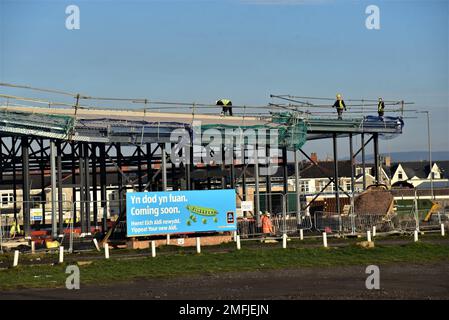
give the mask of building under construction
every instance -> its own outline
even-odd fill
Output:
[[[334,170],[328,181],[335,185],[336,210],[341,213],[339,193],[354,194],[354,158],[360,154],[364,166],[366,148],[370,148],[374,154],[374,178],[379,182],[379,137],[385,136],[392,137],[402,133],[404,101],[386,101],[388,117],[377,117],[376,100],[348,101],[348,112],[338,122],[326,99],[288,96],[271,96],[274,102],[264,106],[233,106],[234,116],[221,116],[219,107],[213,104],[159,102],[146,99],[123,99],[94,97],[56,91],[1,84],[4,88],[67,96],[73,102],[61,103],[45,99],[1,94],[0,119],[0,183],[2,190],[12,190],[2,201],[1,213],[12,215],[23,227],[24,234],[27,238],[35,227],[51,230],[52,235],[62,234],[71,221],[84,233],[89,233],[93,228],[106,232],[112,208],[123,220],[125,209],[125,193],[129,190],[142,191],[224,189],[235,189],[238,199],[254,201],[253,213],[256,220],[261,209],[261,190],[265,191],[263,208],[272,208],[271,192],[273,180],[273,163],[282,186],[281,192],[288,194],[288,163],[294,163],[295,187],[295,214],[300,215],[310,203],[302,204],[299,185],[301,156],[312,161],[302,148],[309,140],[332,139],[333,147]],[[337,143],[348,143],[352,169],[352,193],[342,189],[339,184]],[[353,140],[358,134],[361,138],[361,149],[353,149]],[[230,144],[216,143],[217,136],[232,140]],[[254,189],[253,196],[249,200],[247,189],[249,181]],[[39,224],[32,216],[37,207],[40,213]],[[109,102],[123,107],[103,106]],[[64,190],[71,190],[70,197],[64,196]]]

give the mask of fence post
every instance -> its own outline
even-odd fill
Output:
[[[326,249],[328,247],[327,240],[327,233],[325,232],[324,231],[322,235],[323,237],[323,245]]]
[[[108,243],[106,243],[104,244],[105,254],[105,258],[108,259],[109,259],[109,247]]]
[[[201,246],[200,237],[197,237],[196,240],[196,250],[199,255],[201,252]]]
[[[35,241],[31,241],[31,253],[34,254],[35,254]]]
[[[372,229],[373,229],[372,234],[373,237],[377,236],[376,235],[376,226],[373,226]]]
[[[65,247],[61,246],[59,248],[59,263],[62,264],[64,260],[64,248]]]
[[[283,249],[286,249],[287,247],[287,235],[285,232],[283,235]]]
[[[367,232],[367,240],[368,242],[372,242],[371,236],[371,232],[369,229]]]
[[[18,266],[19,256],[19,250],[15,250],[14,253],[13,267],[17,267]]]
[[[417,242],[419,240],[418,237],[418,230],[415,230],[414,233],[414,242]]]
[[[445,234],[445,228],[444,223],[441,223],[441,234],[444,238]]]
[[[153,259],[155,256],[156,258],[156,244],[154,240],[152,241],[151,242],[151,251]]]
[[[241,248],[241,246],[240,235],[237,235],[236,238],[237,250],[240,250]]]
[[[98,242],[96,238],[95,239],[94,237],[93,242],[98,252],[99,250],[100,252],[100,248]]]
[[[304,238],[303,229],[300,229],[300,240],[303,240]]]

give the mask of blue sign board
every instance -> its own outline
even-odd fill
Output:
[[[128,237],[178,233],[206,232],[211,231],[219,232],[230,231],[235,231],[237,222],[236,209],[236,197],[234,189],[219,190],[184,191],[148,192],[129,192],[126,194],[127,232]]]

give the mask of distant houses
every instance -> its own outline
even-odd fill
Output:
[[[379,168],[380,183],[391,189],[395,199],[410,199],[416,196],[422,199],[430,199],[433,194],[434,199],[444,201],[444,206],[449,206],[449,161],[435,161],[430,171],[429,163],[425,161],[392,163],[389,158],[385,156]],[[335,186],[332,181],[334,174],[334,161],[319,161],[315,154],[312,154],[312,161],[302,161],[300,165],[300,179],[299,183],[302,206],[314,200],[307,211],[323,211],[332,212],[336,209],[335,194]],[[32,218],[41,219],[45,212],[48,221],[52,204],[49,174],[41,175],[36,173],[31,175],[31,200]],[[284,191],[282,163],[275,174],[270,177],[270,187],[267,192],[267,177],[260,176],[260,211],[271,209],[275,212],[282,207],[281,195]],[[22,211],[22,202],[21,176],[17,176],[17,188],[15,194],[12,176],[3,175],[0,185],[0,214],[11,215]],[[208,168],[199,168],[190,176],[193,182],[198,182],[196,189],[221,188],[221,180],[223,176],[230,177],[230,172],[224,171],[218,166],[212,166]],[[76,207],[71,204],[81,197],[77,188],[79,178],[77,174],[75,185],[71,181],[71,176],[68,172],[64,177],[64,181],[62,193],[62,202],[65,218],[70,218],[73,211],[79,211],[79,202]],[[236,166],[235,176],[240,177],[238,191],[242,198],[250,201],[254,200],[255,184],[254,166],[248,165],[244,171],[244,165]],[[339,161],[338,166],[340,193],[340,209],[350,203],[350,198],[352,191],[352,170],[350,161]],[[366,163],[364,167],[361,163],[356,163],[353,169],[354,179],[354,193],[359,194],[368,186],[375,184],[374,164]],[[107,199],[106,208],[108,218],[118,215],[119,210],[118,199],[118,177],[116,171],[107,171]],[[288,163],[287,170],[288,206],[288,212],[296,212],[295,190],[296,186],[294,164]],[[98,199],[95,206],[91,206],[92,214],[99,219],[104,215],[100,200],[99,190],[95,196],[91,190],[91,199]],[[182,176],[174,172],[173,176],[169,175],[169,179],[182,181]],[[122,169],[125,173],[131,175],[136,174],[131,167]],[[204,177],[208,177],[208,185],[200,184]],[[246,185],[245,190],[240,186],[244,177]],[[126,190],[133,190],[133,185],[125,185]],[[271,198],[267,197],[267,193],[272,194]],[[434,176],[431,184],[431,172]],[[240,197],[237,202],[238,207],[240,203]]]

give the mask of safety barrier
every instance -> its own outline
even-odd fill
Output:
[[[428,210],[420,210],[416,213],[414,212],[384,215],[363,213],[365,214],[358,214],[340,215],[336,213],[315,212],[313,219],[313,225],[315,230],[330,233],[365,233],[375,227],[377,232],[412,232],[415,230],[419,230],[423,231],[428,230],[440,230],[442,224],[449,226],[449,212],[437,212],[428,217]]]

